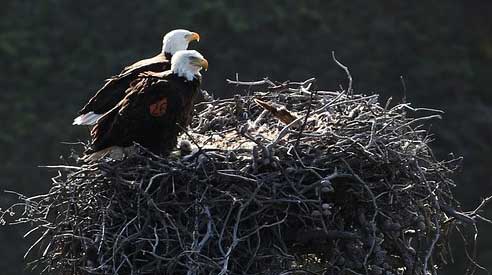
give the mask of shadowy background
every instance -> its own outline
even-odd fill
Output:
[[[440,0],[418,1],[341,1],[241,1],[219,0],[196,1],[186,0],[175,1],[155,0],[141,1],[97,0],[77,1],[47,0],[41,1],[3,0],[0,12],[0,115],[1,119],[0,144],[0,188],[32,195],[47,191],[54,172],[36,166],[60,163],[60,156],[70,152],[70,146],[61,144],[66,141],[85,141],[89,135],[87,129],[70,125],[83,103],[103,84],[103,79],[119,72],[122,67],[139,59],[152,56],[160,51],[162,35],[174,28],[185,28],[201,33],[202,41],[189,47],[200,50],[210,62],[210,70],[204,73],[204,88],[219,97],[230,97],[233,89],[225,84],[225,78],[234,78],[237,72],[241,80],[257,80],[267,76],[274,80],[300,80],[317,77],[316,88],[333,90],[346,83],[345,74],[331,60],[331,50],[335,51],[338,59],[349,67],[354,78],[354,89],[360,93],[380,93],[382,102],[391,96],[398,101],[402,98],[401,74],[406,80],[408,100],[416,105],[444,109],[446,113],[443,120],[434,123],[435,140],[433,147],[440,158],[446,158],[449,151],[464,156],[463,169],[456,177],[456,195],[463,203],[464,209],[473,209],[483,196],[492,193],[492,94],[489,81],[492,74],[492,1],[460,1]],[[39,273],[25,271],[22,256],[27,248],[27,241],[21,238],[26,231],[23,227],[0,227],[0,273],[6,275]],[[480,262],[492,269],[492,225],[482,224],[479,248]],[[445,274],[464,274],[464,250],[456,249],[456,262],[445,269]],[[0,192],[0,208],[14,202],[15,197]],[[489,206],[488,217],[492,216]]]

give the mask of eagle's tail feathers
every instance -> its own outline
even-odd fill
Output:
[[[90,113],[83,114],[74,119],[73,124],[74,125],[92,125],[96,124],[97,120],[103,115],[99,114],[96,114],[93,112],[88,112]]]

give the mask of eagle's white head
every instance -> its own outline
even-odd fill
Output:
[[[163,38],[163,43],[162,52],[165,54],[169,54],[174,55],[178,51],[187,49],[190,42],[195,40],[198,41],[201,39],[198,33],[182,29],[178,29],[170,32],[166,34]]]
[[[193,80],[194,76],[200,77],[200,70],[203,69],[208,70],[208,62],[198,51],[192,50],[182,50],[177,52],[172,56],[171,61],[171,71],[181,77],[185,77],[189,81]]]

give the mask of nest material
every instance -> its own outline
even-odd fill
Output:
[[[32,246],[40,251],[33,263],[54,274],[188,274],[396,274],[437,274],[437,269],[449,260],[449,233],[461,223],[473,223],[478,213],[458,213],[459,206],[451,191],[454,185],[451,178],[458,160],[437,161],[429,147],[430,135],[422,126],[425,121],[439,117],[440,111],[414,108],[405,103],[390,107],[380,105],[377,95],[348,94],[344,91],[309,91],[310,82],[274,84],[267,80],[246,85],[260,85],[254,95],[199,103],[191,129],[182,138],[190,141],[195,147],[189,155],[177,154],[164,158],[152,154],[141,147],[121,162],[107,158],[90,165],[61,166],[49,193],[31,198],[22,197],[24,212],[17,222],[31,222],[34,231],[41,231],[41,238]],[[287,126],[253,100],[284,106],[294,119]]]

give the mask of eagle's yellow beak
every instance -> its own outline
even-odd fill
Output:
[[[191,59],[190,64],[203,68],[206,72],[208,69],[208,61],[204,58],[200,58],[196,57]]]
[[[196,40],[198,43],[200,39],[200,35],[198,33],[194,32],[191,33],[186,35],[185,38],[188,42],[190,42],[194,40]]]
[[[204,58],[202,59],[200,59],[199,63],[202,68],[206,71],[208,70],[208,61]]]

